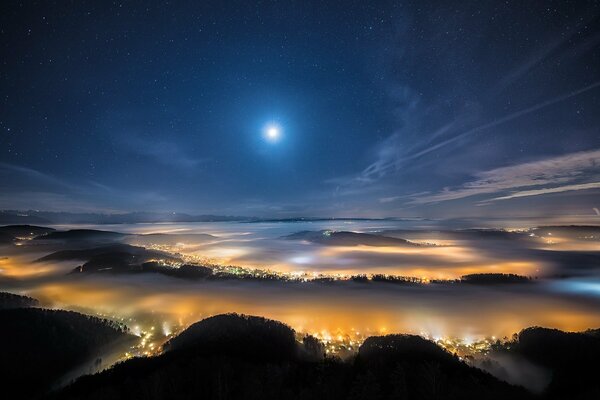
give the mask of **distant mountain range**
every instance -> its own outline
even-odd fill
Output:
[[[208,215],[193,215],[184,213],[168,212],[138,212],[106,214],[102,213],[83,213],[55,212],[35,210],[22,211],[18,210],[0,210],[0,225],[17,224],[124,224],[131,223],[190,222],[225,222],[229,221],[242,222],[298,222],[344,220],[373,220],[366,218],[330,218],[308,217],[286,218],[277,219],[248,216]]]
[[[2,210],[0,213],[0,224],[108,224],[141,223],[176,222],[212,222],[235,221],[248,221],[255,220],[256,218],[240,216],[204,215],[193,215],[182,213],[170,213],[138,212],[109,214],[97,213],[82,213],[54,212],[34,210],[23,211],[11,210]]]

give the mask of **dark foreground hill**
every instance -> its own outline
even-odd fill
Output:
[[[302,349],[296,343],[294,331],[283,323],[252,316],[242,316],[227,314],[208,318],[192,325],[182,333],[165,344],[164,348],[168,351],[183,351],[204,356],[219,356],[238,357],[260,361],[283,361],[296,359]]]
[[[34,307],[38,305],[39,301],[30,297],[13,294],[12,293],[0,292],[0,310],[5,309],[21,308]]]
[[[59,399],[293,399],[367,399],[371,400],[399,398],[422,399],[510,399],[530,398],[525,390],[500,381],[485,372],[468,366],[433,343],[419,337],[399,335],[371,338],[364,343],[356,359],[346,362],[317,356],[322,350],[309,338],[302,344],[295,342],[293,329],[278,322],[256,317],[233,315],[220,315],[195,324],[167,345],[167,351],[158,357],[130,360],[97,375],[84,377],[54,396]]]
[[[552,378],[545,392],[546,398],[557,399],[600,399],[600,330],[591,330],[584,332],[568,332],[552,329],[533,327],[522,331],[509,343],[500,347],[498,351],[522,356],[535,364],[546,368],[552,372]]]
[[[324,346],[312,337],[305,337],[302,343],[298,342],[294,331],[282,323],[262,318],[233,314],[219,315],[202,320],[165,344],[165,351],[157,357],[131,359],[99,374],[84,376],[65,388],[47,393],[65,374],[85,361],[98,357],[106,346],[120,342],[129,345],[131,338],[123,327],[108,321],[71,312],[21,308],[0,311],[0,335],[2,346],[0,361],[3,393],[11,399],[24,399],[44,396],[51,399],[338,399],[358,400],[411,399],[598,399],[598,360],[600,356],[600,331],[571,333],[541,328],[525,329],[510,342],[503,345],[497,344],[494,351],[516,354],[552,372],[552,382],[540,396],[532,395],[523,388],[510,385],[479,369],[470,366],[430,341],[414,335],[392,335],[367,338],[356,356],[345,361],[324,356]]]
[[[367,399],[371,398],[384,399],[486,399],[527,398],[528,394],[521,388],[511,386],[480,370],[469,366],[461,361],[455,356],[442,349],[434,343],[421,337],[412,335],[389,335],[380,337],[370,337],[361,346],[353,366],[353,374],[351,392],[353,398]]]
[[[3,399],[21,399],[34,398],[47,392],[61,377],[80,364],[99,356],[106,346],[131,341],[134,337],[126,333],[124,328],[109,321],[69,311],[40,309],[35,308],[0,309],[0,374],[2,385],[0,389]]]

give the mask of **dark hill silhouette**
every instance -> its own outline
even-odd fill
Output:
[[[117,232],[87,229],[72,229],[74,230],[62,231],[54,231],[42,236],[35,237],[35,240],[53,241],[75,241],[73,242],[81,241],[88,242],[86,241],[97,242],[114,242],[123,239],[127,234]]]
[[[110,252],[102,253],[89,258],[91,259],[81,266],[76,268],[73,272],[86,273],[91,273],[105,271],[116,272],[129,272],[137,269],[141,262],[145,262],[149,258],[153,258],[150,256],[142,257],[128,251],[114,251]]]
[[[383,235],[394,237],[400,236],[409,237],[428,238],[437,236],[450,237],[457,239],[468,240],[488,240],[492,241],[499,240],[527,240],[529,237],[528,233],[524,232],[518,232],[499,229],[479,229],[473,228],[471,229],[444,229],[440,230],[434,229],[419,230],[407,229],[393,229],[382,231]]]
[[[0,343],[2,343],[0,361],[0,375],[2,379],[2,394],[14,399],[35,397],[44,393],[63,375],[86,360],[99,356],[102,347],[122,341],[126,342],[135,338],[126,333],[124,328],[109,321],[73,312],[57,310],[49,310],[33,308],[0,310]]]
[[[40,258],[36,262],[64,261],[73,260],[85,261],[85,263],[73,269],[72,273],[158,273],[168,276],[179,278],[195,280],[213,277],[213,269],[205,266],[184,264],[174,268],[164,263],[174,263],[181,264],[182,260],[176,256],[157,250],[151,250],[141,247],[122,244],[109,245],[91,248],[72,250],[63,250],[55,252]]]
[[[396,398],[421,399],[483,399],[528,398],[529,394],[524,389],[515,387],[500,381],[487,373],[467,365],[432,342],[415,335],[390,335],[379,337],[370,337],[361,346],[354,365],[356,376],[351,398],[358,399],[369,399],[373,398],[388,399]]]
[[[419,278],[413,277],[395,275],[379,274],[373,274],[370,279],[374,282],[379,282],[399,284],[419,284],[423,282],[423,280]],[[357,281],[356,278],[352,280]]]
[[[26,238],[28,239],[54,231],[55,229],[36,226],[28,225],[9,225],[0,227],[0,244],[12,244],[20,238]]]
[[[294,331],[289,327],[279,322],[260,317],[231,314],[212,316],[192,325],[182,333],[164,345],[166,350],[184,350],[188,352],[195,352],[200,355],[208,355],[231,356],[255,360],[281,361],[294,359],[298,352]]]
[[[14,243],[15,239],[15,237],[11,235],[6,233],[0,232],[0,245],[5,244],[10,244]]]
[[[24,308],[31,307],[35,307],[39,305],[39,301],[36,299],[28,297],[5,292],[0,292],[0,309]]]
[[[588,225],[569,225],[567,226],[543,226],[532,229],[531,231],[538,236],[550,236],[554,235],[561,236],[565,236],[579,239],[583,239],[596,241],[600,241],[600,226]]]
[[[139,271],[149,273],[158,273],[169,276],[183,279],[196,280],[214,277],[212,268],[199,265],[184,264],[176,268],[166,267],[157,262],[150,261],[142,264]]]
[[[72,274],[87,273],[159,273],[167,276],[192,280],[205,279],[214,277],[212,268],[200,265],[184,264],[177,267],[172,267],[156,260],[181,264],[182,260],[177,257],[161,251],[147,249],[140,247],[123,244],[110,245],[86,249],[58,251],[40,258],[37,262],[77,260],[87,261],[85,263],[73,269]]]
[[[8,225],[0,227],[0,233],[7,234],[13,237],[27,237],[32,238],[41,235],[56,231],[52,228],[44,227],[40,226],[28,225]]]
[[[595,399],[600,398],[600,381],[597,376],[600,371],[600,339],[599,330],[593,330],[579,333],[569,332],[545,328],[533,327],[521,331],[512,342],[500,347],[501,351],[518,354],[539,365],[546,367],[552,371],[552,379],[545,393],[547,398],[556,399]]]
[[[331,231],[326,230],[322,231],[302,231],[290,235],[284,236],[285,239],[292,240],[303,240],[323,245],[342,246],[356,246],[360,245],[371,246],[420,246],[420,245],[404,239],[396,238],[373,234],[351,232],[347,231]]]
[[[164,252],[154,250],[150,250],[140,247],[123,244],[114,244],[112,245],[73,250],[63,250],[55,252],[40,258],[37,262],[80,260],[87,261],[81,266],[76,268],[73,272],[98,272],[102,271],[121,272],[138,272],[143,271],[142,264],[158,259],[168,261],[178,262],[180,259]]]
[[[115,243],[125,243],[133,245],[148,246],[153,244],[168,245],[172,246],[183,242],[199,243],[217,239],[215,236],[208,234],[166,234],[162,233],[146,234],[129,234],[111,231],[107,231],[91,229],[75,229],[64,231],[58,231],[52,228],[29,225],[9,225],[0,227],[0,243],[5,242],[10,242],[15,238],[34,238],[39,242],[50,243],[57,242],[70,243],[87,242],[100,244]]]
[[[390,335],[370,337],[366,339],[359,349],[359,357],[364,360],[370,361],[375,359],[379,362],[401,358],[405,360],[431,360],[441,362],[451,362],[455,361],[455,357],[438,346],[433,342],[416,335],[405,335],[394,334]]]
[[[136,255],[140,255],[144,254],[148,251],[142,247],[139,247],[122,244],[115,244],[111,245],[90,248],[71,250],[63,250],[54,252],[38,259],[37,262],[54,261],[81,260],[85,261],[102,254],[120,252],[124,252]]]
[[[592,362],[596,360],[600,360],[600,338],[597,330],[579,333],[575,332],[565,332],[555,329],[532,327],[521,331],[518,335],[517,339],[511,346],[512,351],[520,353],[533,361],[552,368],[563,365]]]
[[[373,400],[398,398],[423,399],[510,399],[531,398],[525,390],[499,381],[482,371],[468,366],[427,340],[412,336],[392,336],[368,339],[362,347],[357,358],[345,362],[331,358],[308,360],[300,354],[312,341],[306,339],[302,345],[295,341],[293,330],[281,323],[261,318],[230,314],[212,317],[193,325],[168,343],[166,352],[155,358],[129,360],[97,375],[83,377],[54,396],[59,399],[128,399],[132,398],[155,399],[259,399],[263,400],[280,399],[366,399]],[[324,349],[313,344],[317,351]]]
[[[480,273],[478,274],[471,274],[462,276],[459,280],[463,283],[484,285],[503,284],[526,283],[530,283],[532,282],[531,278],[515,274],[493,273]]]

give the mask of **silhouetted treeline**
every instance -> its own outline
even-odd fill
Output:
[[[481,284],[496,284],[519,283],[528,283],[532,281],[531,278],[515,274],[495,273],[479,273],[477,274],[471,274],[462,276],[460,280],[464,283]]]
[[[30,297],[13,294],[12,293],[0,292],[0,310],[3,309],[21,308],[34,307],[40,304],[38,300]]]
[[[156,262],[148,262],[143,264],[142,265],[141,272],[154,272],[163,274],[169,276],[186,279],[205,279],[213,275],[213,269],[205,266],[185,264],[177,268],[167,267],[163,266]]]
[[[505,399],[529,398],[529,394],[524,389],[511,386],[482,371],[467,365],[432,342],[415,335],[390,335],[379,337],[370,337],[363,343],[354,362],[351,388],[348,398],[353,399]]]
[[[350,280],[354,282],[365,283],[369,281],[368,275],[364,274],[355,274],[357,275],[352,275],[350,278]]]
[[[592,330],[580,333],[566,332],[554,329],[533,327],[524,330],[514,337],[512,341],[505,344],[499,344],[494,347],[496,351],[519,354],[534,363],[547,368],[552,372],[552,379],[544,394],[546,398],[555,399],[600,399],[600,330]]]
[[[264,360],[271,361],[276,361],[292,359],[296,356],[297,348],[294,331],[285,324],[260,317],[248,316],[240,316],[233,314],[226,314],[208,318],[192,325],[182,333],[165,344],[165,350],[184,350],[188,352],[194,352],[199,355],[213,355],[239,357],[260,361]]]
[[[370,279],[375,282],[398,283],[400,284],[405,283],[421,283],[424,281],[421,279],[416,277],[412,277],[395,275],[377,274],[373,274]]]
[[[227,314],[212,317],[194,324],[165,345],[165,352],[157,357],[133,359],[121,363],[99,374],[83,377],[60,391],[46,394],[51,399],[275,399],[381,400],[394,399],[424,400],[429,399],[539,399],[522,388],[510,385],[481,370],[469,366],[431,341],[412,335],[392,335],[368,338],[361,346],[356,356],[345,361],[325,356],[323,344],[313,337],[307,336],[299,344],[292,329],[279,322],[256,317]],[[10,394],[10,399],[31,398],[45,393],[58,378],[83,361],[92,357],[105,345],[127,337],[125,327],[108,321],[71,312],[36,309],[0,310],[0,323],[9,329],[0,330],[0,339],[3,343],[0,371],[4,383],[3,394]],[[518,354],[528,360],[551,370],[553,375],[552,382],[541,397],[551,399],[596,399],[599,388],[597,377],[600,352],[600,331],[569,333],[544,328],[529,328],[514,336],[512,341],[494,346],[494,351]]]
[[[124,326],[111,321],[68,311],[33,308],[0,309],[0,376],[3,383],[0,389],[3,398],[10,399],[30,398],[45,393],[59,378],[84,361],[97,356],[104,346],[133,337],[127,334]]]
[[[411,399],[518,399],[531,397],[525,390],[500,381],[485,372],[468,366],[433,343],[419,337],[396,335],[368,339],[360,349],[357,357],[346,362],[332,358],[322,358],[323,347],[313,338],[305,338],[302,344],[295,341],[293,330],[282,323],[261,318],[233,315],[220,315],[197,323],[167,344],[167,352],[155,358],[130,360],[98,375],[84,377],[53,397],[60,399],[242,399],[246,400],[293,399],[352,399],[356,400]]]

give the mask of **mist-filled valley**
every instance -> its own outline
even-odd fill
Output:
[[[325,356],[352,361],[367,338],[392,334],[412,334],[431,341],[469,365],[482,369],[511,384],[522,385],[534,393],[543,393],[551,382],[552,370],[519,354],[497,352],[498,348],[509,348],[514,334],[534,326],[580,332],[600,326],[600,228],[592,226],[553,226],[504,229],[457,229],[405,221],[377,220],[329,220],[319,221],[185,223],[46,226],[17,225],[0,227],[3,240],[0,262],[0,290],[36,299],[21,306],[74,311],[116,324],[129,336],[118,346],[92,344],[96,349],[56,378],[60,387],[83,374],[100,371],[129,358],[158,356],[165,345],[194,323],[216,315],[231,313],[255,315],[282,322],[294,330],[294,337],[300,342],[308,335],[316,340]]]

